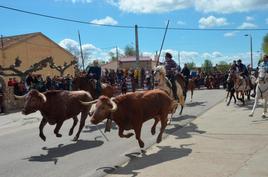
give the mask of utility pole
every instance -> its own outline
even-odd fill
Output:
[[[138,35],[138,25],[135,25],[135,42],[136,50],[135,48],[136,54],[136,67],[139,67],[139,50]]]
[[[80,48],[80,50],[82,62],[82,67],[83,71],[85,71],[84,60],[82,48],[81,42],[80,33],[78,29],[78,33]]]
[[[4,46],[3,39],[3,35],[1,35],[1,48],[5,47]]]
[[[180,67],[180,51],[178,51],[178,63]]]
[[[119,68],[119,56],[118,47],[116,45],[116,58],[117,64],[117,68]]]
[[[249,36],[250,38],[250,53],[251,65],[252,69],[253,67],[253,56],[252,47],[253,49],[252,44],[252,35],[250,34],[246,34],[243,36]]]

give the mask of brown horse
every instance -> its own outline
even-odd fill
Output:
[[[97,99],[96,87],[96,83],[95,80],[89,78],[85,76],[80,76],[73,79],[73,84],[72,86],[73,90],[84,90],[90,93],[93,98],[93,99]],[[106,83],[102,83],[101,86],[101,94],[99,95],[104,95],[108,97],[110,97],[114,96],[115,92],[115,89],[110,85]]]
[[[193,94],[195,87],[196,89],[195,78],[191,78],[193,79],[189,79],[188,84],[188,90],[191,92],[191,96],[190,100],[192,103]]]

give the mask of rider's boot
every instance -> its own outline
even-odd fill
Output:
[[[179,100],[177,93],[177,89],[176,84],[175,82],[172,82],[172,89],[173,95],[175,100]]]

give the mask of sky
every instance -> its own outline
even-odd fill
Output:
[[[0,30],[1,35],[6,36],[37,32],[41,32],[53,40],[64,48],[72,49],[75,54],[79,54],[78,29],[80,32],[83,49],[86,60],[86,64],[90,63],[93,59],[109,60],[109,52],[114,52],[117,46],[121,54],[127,45],[135,46],[135,36],[134,25],[138,25],[139,43],[139,51],[144,55],[148,55],[152,56],[160,49],[167,22],[169,21],[169,25],[163,47],[162,55],[168,51],[173,54],[173,59],[178,63],[180,57],[180,65],[189,62],[194,62],[197,66],[201,66],[205,59],[209,59],[215,64],[221,61],[231,62],[236,59],[241,59],[246,64],[250,64],[250,37],[244,34],[252,35],[253,57],[255,67],[261,53],[262,38],[268,33],[268,0],[0,0],[0,6],[5,6],[38,13],[92,23],[93,24],[83,24],[58,20],[26,14],[6,9],[0,7],[0,17],[1,21]],[[142,28],[143,27],[161,27],[160,29]],[[127,26],[127,28],[113,27],[113,25],[118,26]],[[101,26],[96,24],[106,24],[112,26]],[[207,29],[226,29],[217,31]],[[194,30],[178,30],[180,29],[196,29]],[[162,56],[159,60],[164,60]]]

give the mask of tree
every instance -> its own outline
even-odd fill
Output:
[[[224,73],[228,71],[230,69],[231,65],[224,61],[220,61],[219,64],[216,65],[217,70]]]
[[[267,55],[268,55],[268,34],[266,34],[263,39],[263,45],[262,43],[263,53]]]
[[[51,62],[49,66],[50,66],[51,69],[55,69],[60,72],[60,74],[61,78],[64,74],[64,73],[66,70],[67,69],[73,65],[77,63],[77,61],[76,60],[72,60],[68,65],[65,61],[63,66],[59,66],[57,65],[53,62]]]
[[[133,46],[129,45],[127,45],[124,50],[124,54],[127,56],[135,56],[136,54],[136,52]]]
[[[212,70],[213,72],[213,65],[211,61],[211,60],[206,59],[202,65],[202,69],[207,73],[211,72]]]
[[[196,66],[197,65],[193,62],[188,62],[190,63],[186,63],[189,69],[190,70],[194,69]]]
[[[117,58],[115,53],[113,52],[109,52],[110,60],[111,61],[117,61]]]
[[[51,56],[43,59],[36,63],[35,63],[28,68],[26,70],[22,71],[16,68],[20,66],[21,62],[18,57],[15,60],[15,64],[11,65],[8,67],[2,67],[0,64],[0,75],[5,76],[17,76],[21,78],[23,80],[25,80],[26,76],[30,73],[35,72],[41,70],[49,64],[53,63],[53,60]]]

